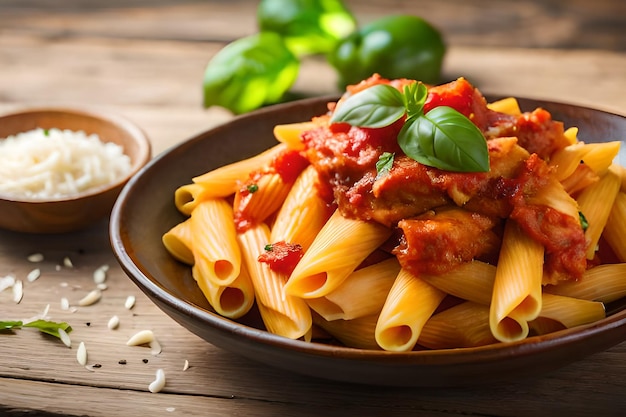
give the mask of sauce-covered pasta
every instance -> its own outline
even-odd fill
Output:
[[[617,141],[589,145],[543,108],[522,112],[513,98],[491,103],[464,78],[438,86],[426,86],[413,80],[387,80],[376,75],[348,89],[338,102],[329,103],[328,113],[294,124],[277,126],[274,132],[279,144],[262,154],[203,174],[177,189],[175,204],[189,219],[165,233],[163,243],[176,259],[194,266],[194,277],[216,311],[230,318],[242,317],[255,301],[269,331],[291,338],[312,339],[316,325],[347,346],[401,351],[428,348],[454,348],[520,340],[532,335],[593,322],[605,316],[603,302],[626,296],[625,259],[618,237],[626,234],[626,196],[623,186],[624,170],[613,163],[621,142]],[[384,123],[361,124],[337,117],[341,113],[359,112],[359,120],[372,121],[389,109],[364,94],[381,85],[405,95],[396,117],[383,116]],[[459,166],[475,148],[483,148],[489,165],[483,170]],[[226,222],[228,233],[206,233],[207,226]],[[214,265],[226,265],[232,274],[226,281]],[[214,223],[207,215],[207,207],[220,207]],[[469,123],[474,136],[472,144],[462,135]],[[219,304],[218,292],[229,295],[227,308]],[[435,161],[440,157],[453,159],[444,169]],[[407,136],[413,141],[410,153],[405,145]],[[455,148],[455,139],[467,141]]]

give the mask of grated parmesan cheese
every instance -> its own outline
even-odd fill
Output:
[[[61,198],[74,195],[89,189],[113,183],[127,175],[131,169],[131,159],[124,154],[121,146],[108,142],[102,142],[96,134],[87,135],[84,131],[53,129],[46,130],[39,128],[0,139],[0,192],[35,199]]]

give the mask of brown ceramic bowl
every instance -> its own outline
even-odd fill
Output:
[[[77,230],[85,227],[109,214],[119,193],[129,178],[148,162],[151,157],[151,145],[145,133],[133,123],[121,117],[100,112],[63,108],[36,108],[0,116],[0,138],[39,128],[47,129],[56,128],[83,131],[87,134],[97,133],[102,141],[115,143],[122,146],[126,155],[131,158],[131,172],[125,177],[114,183],[91,189],[69,197],[45,200],[0,194],[0,228],[27,233],[61,233]]]
[[[624,300],[608,307],[609,316],[593,324],[526,339],[518,343],[496,344],[482,347],[397,353],[352,348],[291,340],[265,332],[254,312],[237,322],[216,315],[191,277],[190,268],[175,261],[166,251],[161,243],[161,235],[184,218],[174,208],[173,197],[176,188],[189,182],[192,177],[228,163],[253,155],[276,143],[271,131],[275,124],[308,120],[311,116],[323,113],[330,98],[318,98],[271,107],[239,117],[223,125],[200,134],[156,157],[129,182],[122,192],[113,210],[110,225],[111,242],[118,261],[129,276],[154,303],[184,327],[216,346],[273,366],[311,376],[347,382],[395,386],[458,386],[517,379],[546,372],[610,347],[626,339],[626,313]],[[601,141],[623,137],[626,132],[626,118],[596,110],[558,103],[521,99],[520,103],[525,110],[541,106],[552,112],[555,118],[580,127],[580,136],[589,141]]]

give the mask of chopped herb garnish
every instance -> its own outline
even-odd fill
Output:
[[[251,184],[247,186],[247,191],[251,193],[255,193],[259,188],[257,184]]]
[[[393,165],[394,158],[395,154],[387,152],[383,152],[380,156],[376,164],[377,178],[379,178],[387,174],[391,169]]]
[[[267,244],[264,246],[264,250],[267,251],[272,251],[273,249],[273,245],[271,244]]]
[[[586,231],[589,226],[589,224],[586,218],[583,213],[579,211],[579,220],[583,231]]]
[[[489,157],[486,140],[481,131],[465,116],[453,108],[446,106],[437,106],[425,114],[423,108],[428,92],[426,86],[419,81],[406,86],[402,92],[389,85],[381,84],[370,87],[347,98],[337,109],[331,118],[331,123],[341,122],[360,127],[379,128],[387,126],[405,117],[405,122],[397,138],[399,146],[407,156],[425,165],[445,170],[459,172],[489,172]]]
[[[43,132],[44,136],[49,136],[49,129],[43,129]]]

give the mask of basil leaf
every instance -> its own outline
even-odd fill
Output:
[[[23,328],[29,327],[36,328],[40,331],[44,333],[49,334],[58,338],[60,337],[58,330],[60,327],[67,332],[71,331],[71,328],[69,324],[64,322],[56,322],[44,320],[40,319],[41,320],[37,320],[23,324]]]
[[[421,82],[417,82],[405,86],[403,93],[405,102],[405,105],[407,113],[407,117],[411,117],[420,115],[423,111],[423,107],[428,95],[428,91],[426,86]]]
[[[466,117],[450,107],[440,106],[433,109],[426,114],[410,118],[405,124],[398,137],[398,144],[407,156],[423,164],[444,170],[460,172],[489,172],[489,156],[486,141],[479,129]]]
[[[381,128],[390,125],[404,116],[406,112],[405,99],[402,93],[392,86],[384,84],[378,84],[361,91],[345,99],[337,108],[333,114],[330,121],[332,123],[338,123],[342,122],[355,126],[370,128]]]
[[[395,154],[388,152],[383,152],[376,163],[377,177],[375,178],[379,178],[389,173],[393,165],[394,159]]]
[[[22,321],[0,321],[0,331],[5,330],[9,330],[13,329],[18,328],[18,329],[22,327],[23,323]]]
[[[280,101],[296,80],[300,66],[300,62],[291,52],[278,34],[270,32],[262,32],[257,34],[238,39],[230,43],[213,56],[205,68],[203,83],[203,107],[220,106],[226,108],[237,114],[245,113],[267,104],[272,104]]]

